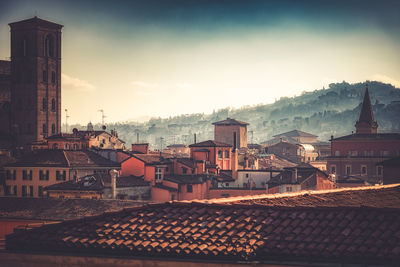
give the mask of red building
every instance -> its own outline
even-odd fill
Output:
[[[400,156],[400,134],[396,133],[377,133],[378,124],[375,120],[370,99],[368,88],[366,88],[359,120],[355,123],[356,133],[338,138],[331,138],[331,155],[327,161],[327,168],[330,173],[335,175],[337,180],[346,180],[346,177],[357,177],[373,184],[382,182],[383,174],[383,169],[381,165],[377,165],[380,161],[398,156]]]
[[[229,118],[225,120],[212,123],[215,126],[214,131],[214,141],[230,144],[234,149],[238,148],[247,147],[247,127],[248,123]]]

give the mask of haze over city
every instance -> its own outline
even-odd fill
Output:
[[[247,2],[237,1],[134,1],[128,3],[123,1],[1,1],[0,7],[0,56],[3,60],[9,56],[10,44],[8,22],[38,16],[64,25],[62,36],[62,110],[68,109],[71,123],[101,122],[100,109],[104,109],[107,116],[106,122],[137,120],[154,116],[165,117],[189,113],[210,113],[215,109],[273,102],[283,96],[292,96],[326,87],[333,82],[361,82],[367,80],[377,80],[400,87],[400,59],[399,48],[400,34],[399,3],[395,1],[256,1]]]

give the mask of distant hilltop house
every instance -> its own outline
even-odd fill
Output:
[[[327,160],[327,167],[329,172],[336,177],[337,182],[346,184],[351,180],[353,184],[357,178],[361,185],[366,182],[372,184],[391,183],[400,182],[400,177],[398,174],[389,178],[385,181],[383,178],[386,171],[393,173],[393,170],[388,170],[393,167],[386,164],[385,162],[390,162],[390,158],[400,157],[400,133],[378,133],[378,124],[375,120],[368,89],[368,87],[366,87],[359,118],[355,125],[356,132],[346,136],[334,138],[332,135],[331,142],[331,155]],[[397,173],[400,173],[400,164],[397,168]],[[385,170],[385,165],[389,169]]]

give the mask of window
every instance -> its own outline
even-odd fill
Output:
[[[162,178],[162,168],[160,168],[156,167],[155,170],[155,181],[157,182],[161,182]]]
[[[227,158],[228,160],[229,156],[229,150],[225,150],[225,158]]]
[[[350,175],[351,173],[351,165],[346,165],[346,175]]]
[[[73,148],[74,150],[78,150],[78,144],[73,144]]]
[[[338,151],[335,151],[335,156],[340,156],[340,151],[336,150]]]
[[[55,135],[55,123],[54,125],[53,123],[51,128],[53,128],[51,130],[53,135],[54,133]]]
[[[382,151],[380,152],[381,156],[389,156],[390,155],[389,151]]]
[[[382,167],[383,166],[377,166],[377,176],[382,176],[382,169],[383,171]]]
[[[34,191],[33,186],[29,186],[29,196],[32,197],[33,197],[33,189]]]
[[[58,149],[58,144],[56,143],[53,144],[53,149]]]
[[[365,165],[361,165],[361,175],[367,175],[367,166]]]
[[[61,171],[57,170],[56,173],[56,180],[64,180],[65,182],[66,178],[66,173],[65,169],[64,171]]]
[[[335,174],[336,172],[336,167],[337,166],[333,165],[331,167],[331,174]]]
[[[23,185],[25,186],[22,186],[22,195],[23,197],[27,196],[27,186]]]
[[[187,191],[188,193],[192,193],[193,192],[193,188],[192,185],[188,184],[187,187]]]
[[[43,124],[42,127],[42,132],[43,134],[47,133],[47,128],[46,124]]]
[[[28,172],[27,170],[23,170],[23,180],[32,180],[32,170],[31,170]]]
[[[10,170],[7,170],[6,173],[6,179],[9,180],[16,180],[16,171],[15,169],[12,173]]]
[[[55,83],[55,77],[56,79],[55,73],[56,72],[52,71],[51,76],[51,81],[54,86]]]
[[[42,110],[45,111],[46,111],[48,106],[47,105],[47,100],[48,99],[44,98],[42,100]]]
[[[354,150],[350,150],[348,153],[349,156],[358,156],[358,151]]]
[[[54,112],[56,111],[56,105],[54,97],[51,102],[51,111]]]
[[[218,150],[218,158],[222,158],[223,153],[222,150]]]
[[[67,142],[64,146],[65,151],[66,150],[69,150],[70,147],[68,143]]]
[[[38,195],[39,197],[43,197],[43,186],[38,186]]]
[[[183,167],[182,168],[183,175],[184,174],[188,173],[187,172],[187,168]]]
[[[195,169],[192,169],[191,172],[193,174],[195,174]]]
[[[11,194],[11,186],[7,185],[9,186],[6,186],[5,190],[5,194],[6,196],[10,196]]]
[[[47,169],[46,171],[40,170],[39,173],[39,179],[42,180],[49,180],[49,172]]]
[[[225,186],[228,187],[229,187],[229,183],[225,183]]]
[[[286,187],[286,192],[292,192],[292,187]]]
[[[48,79],[48,74],[46,70],[44,70],[42,74],[42,81],[45,83],[47,83]]]
[[[51,35],[47,35],[46,39],[45,40],[45,56],[52,57],[54,56],[54,45],[53,36]]]

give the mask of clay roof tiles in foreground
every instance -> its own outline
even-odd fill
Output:
[[[30,230],[19,230],[7,237],[6,245],[8,250],[46,252],[77,253],[81,254],[160,258],[207,261],[244,262],[276,262],[317,263],[362,263],[397,264],[400,260],[400,184],[393,186],[386,186],[357,189],[327,191],[323,193],[306,193],[269,197],[270,202],[254,203],[255,197],[245,197],[217,200],[174,202],[146,205],[108,214],[44,226]],[[260,201],[267,198],[267,195],[258,197]],[[384,199],[372,204],[379,196]],[[330,205],[323,205],[327,201]]]

